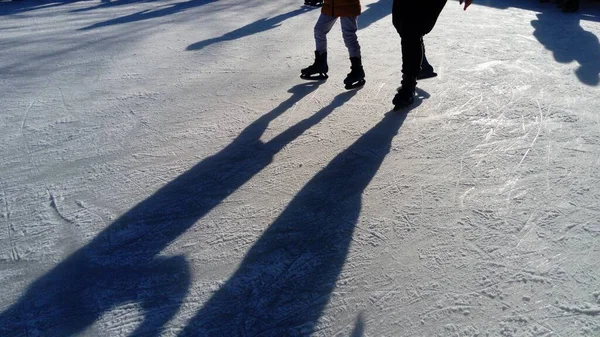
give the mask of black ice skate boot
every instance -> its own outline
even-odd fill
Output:
[[[351,71],[344,80],[345,88],[349,90],[352,89],[363,86],[366,82],[365,79],[365,75],[361,60],[361,57],[350,57],[351,65]]]
[[[394,111],[397,111],[409,106],[414,103],[414,98],[416,90],[416,78],[413,77],[403,76],[402,85],[397,89],[397,93],[394,98],[392,102],[394,106]]]
[[[305,0],[304,4],[310,6],[317,7],[321,7],[323,4],[323,0]]]
[[[424,53],[421,67],[421,71],[419,73],[417,77],[417,80],[432,78],[437,76],[438,74],[434,71],[433,67],[428,61],[425,55]]]
[[[327,56],[327,52],[320,53],[317,51],[315,51],[315,60],[313,64],[308,67],[301,70],[301,78],[308,80],[324,80],[328,78],[327,72],[328,72]]]

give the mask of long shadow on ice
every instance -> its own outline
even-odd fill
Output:
[[[10,2],[4,2],[0,1],[0,16],[24,13],[37,10],[45,9],[67,5],[78,2],[90,2],[87,0],[20,0],[14,1]],[[75,10],[72,12],[80,12],[123,5],[138,3],[160,3],[162,0],[103,0],[100,2],[96,1],[92,2],[93,6]],[[190,0],[186,2],[179,3],[169,6],[169,8],[174,7],[180,9],[186,9],[201,6],[208,3],[219,0]],[[167,11],[169,10],[159,12],[164,15],[174,13],[178,11]],[[158,15],[153,16],[157,17]]]
[[[331,104],[323,108],[308,118],[294,125],[265,144],[259,139],[271,122],[317,88],[319,83],[304,83],[291,88],[291,97],[247,127],[232,143],[216,154],[205,159],[161,188],[157,192],[128,211],[88,243],[31,284],[19,300],[0,314],[0,336],[24,336],[37,335],[58,337],[75,335],[93,324],[101,315],[120,305],[138,304],[143,311],[144,320],[131,336],[155,336],[160,334],[165,323],[169,321],[178,310],[190,284],[190,274],[188,264],[182,256],[170,257],[159,256],[162,250],[192,226],[201,218],[269,164],[277,152],[350,99],[356,92],[346,92],[337,96]]]
[[[203,40],[192,44],[187,47],[186,50],[200,50],[210,45],[226,41],[230,41],[246,37],[258,33],[266,31],[279,27],[283,21],[290,18],[305,12],[313,10],[315,8],[307,7],[303,7],[298,9],[285,13],[269,18],[264,18],[249,24],[227,33],[219,37]]]
[[[366,5],[366,8],[359,17],[359,29],[365,29],[374,23],[386,17],[391,14],[392,10],[392,6],[393,0],[379,0],[379,1]],[[391,18],[389,23],[391,25]]]
[[[190,0],[185,2],[178,2],[163,6],[153,10],[144,10],[128,15],[101,22],[79,29],[80,30],[87,30],[120,24],[130,23],[158,18],[174,14],[196,7],[213,2],[218,0]],[[119,2],[113,3],[108,2],[103,6],[108,7],[113,6]]]
[[[376,125],[345,150],[339,154],[304,186],[281,214],[250,249],[240,264],[239,268],[196,314],[179,336],[263,336],[309,336],[315,331],[315,327],[331,295],[346,260],[353,234],[361,209],[363,192],[375,175],[386,156],[390,152],[392,140],[404,121],[406,114],[390,112]],[[357,324],[357,331],[361,330],[362,321]]]

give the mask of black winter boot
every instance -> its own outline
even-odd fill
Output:
[[[323,80],[328,78],[327,72],[328,72],[327,56],[327,52],[320,53],[317,51],[315,51],[315,59],[314,63],[310,66],[301,70],[301,78],[309,80]]]
[[[361,61],[361,57],[350,57],[351,65],[351,72],[347,76],[344,81],[345,87],[347,89],[353,89],[362,86],[366,83],[365,79],[365,73]]]

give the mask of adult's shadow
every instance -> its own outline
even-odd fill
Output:
[[[576,60],[580,66],[575,72],[579,80],[586,85],[597,86],[600,81],[600,44],[597,36],[590,32],[584,30],[580,24],[581,16],[576,14],[571,14],[567,15],[555,12],[546,12],[537,14],[537,20],[533,20],[531,24],[535,29],[533,34],[540,43],[546,48],[552,52],[556,61],[562,63],[568,63]]]
[[[391,143],[405,119],[406,111],[400,113],[390,112],[376,125],[345,150],[339,154],[304,186],[280,215],[249,250],[237,270],[215,294],[204,305],[179,335],[184,337],[191,336],[263,336],[309,336],[315,331],[315,327],[329,299],[344,265],[361,209],[363,192],[374,176],[391,148]]]
[[[351,98],[355,92],[347,92],[336,97],[332,103],[286,130],[268,142],[263,142],[259,139],[270,123],[307,95],[317,89],[319,83],[309,82],[295,86],[290,90],[291,96],[277,107],[250,124],[232,143],[216,154],[205,159],[164,186],[151,196],[134,207],[111,224],[88,243],[31,284],[23,295],[11,306],[0,314],[0,336],[28,336],[32,331],[48,337],[70,336],[81,332],[92,324],[104,313],[120,305],[135,303],[143,310],[144,320],[130,336],[155,336],[160,334],[165,323],[169,321],[178,310],[190,284],[190,274],[188,264],[182,256],[170,257],[160,256],[161,251],[216,206],[269,164],[277,152]]]
[[[313,8],[305,6],[298,9],[269,18],[264,18],[227,33],[219,37],[209,39],[197,42],[190,45],[185,50],[200,50],[210,45],[221,42],[234,40],[249,36],[258,33],[270,30],[279,26],[284,20],[305,12],[313,10]]]

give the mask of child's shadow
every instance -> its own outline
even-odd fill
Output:
[[[213,156],[207,157],[122,215],[88,243],[33,282],[18,301],[0,313],[0,336],[25,336],[33,332],[45,336],[72,336],[80,333],[97,321],[103,314],[121,305],[135,303],[140,305],[145,319],[129,336],[158,336],[167,322],[177,313],[188,291],[191,279],[188,263],[183,256],[167,257],[160,255],[164,249],[219,204],[271,163],[277,153],[350,99],[356,92],[345,92],[337,96],[332,103],[292,126],[267,142],[260,140],[270,123],[294,106],[299,101],[318,88],[321,83],[303,83],[290,89],[291,96],[277,107],[262,116],[247,127],[227,146]]]

